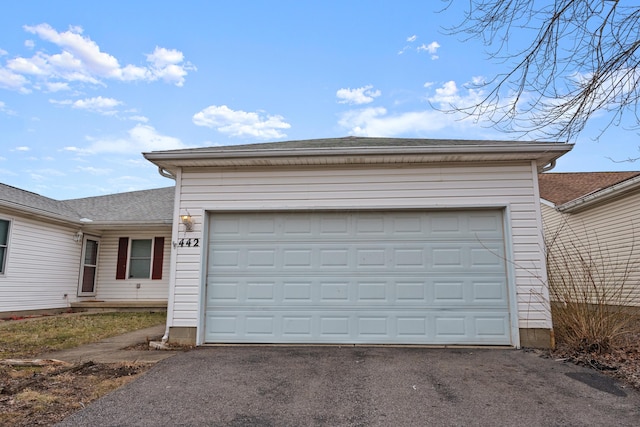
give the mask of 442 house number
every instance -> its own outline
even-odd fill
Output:
[[[199,243],[200,239],[198,238],[180,238],[178,242],[178,247],[199,247]]]

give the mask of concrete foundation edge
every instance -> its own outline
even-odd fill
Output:
[[[521,347],[538,348],[553,348],[555,344],[554,339],[553,330],[537,328],[530,328],[524,329],[520,329],[520,343]],[[197,331],[196,327],[170,327],[169,336],[169,343],[184,345],[195,345],[196,341]]]
[[[195,345],[196,343],[197,330],[196,327],[170,327],[169,332],[169,338],[168,342],[172,344],[185,345]]]
[[[520,343],[521,347],[534,348],[547,349],[555,347],[555,341],[554,334],[552,329],[534,328],[522,328],[519,330],[520,338]]]

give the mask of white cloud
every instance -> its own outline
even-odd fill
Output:
[[[147,117],[139,115],[134,115],[129,117],[130,120],[139,122],[143,123],[147,123],[149,120]]]
[[[64,82],[47,82],[45,85],[47,91],[50,92],[54,92],[65,91],[70,90],[69,84]]]
[[[159,134],[156,129],[149,125],[137,124],[135,127],[129,130],[127,136],[122,138],[98,138],[88,137],[87,139],[92,142],[87,148],[65,147],[66,151],[78,152],[84,154],[96,154],[109,153],[118,154],[137,155],[143,152],[162,150],[178,149],[185,148],[185,145],[177,138]]]
[[[438,42],[434,41],[427,45],[423,44],[417,48],[417,51],[420,52],[425,51],[431,54],[431,59],[434,60],[438,59],[437,51],[441,46]]]
[[[237,137],[244,137],[248,136],[269,139],[281,138],[287,136],[280,130],[291,128],[290,124],[285,122],[283,117],[278,115],[267,115],[262,112],[247,112],[240,110],[232,110],[225,105],[219,106],[212,105],[195,114],[192,119],[195,125],[213,128],[222,133]]]
[[[449,109],[453,106],[461,108],[473,105],[482,99],[482,92],[476,89],[464,87],[462,92],[455,81],[448,81],[435,89],[433,95],[426,99],[437,108],[414,111],[391,113],[382,107],[350,110],[341,114],[338,124],[350,134],[361,136],[384,136],[388,137],[405,135],[422,136],[429,136],[441,130],[462,131],[478,124],[475,118],[460,114],[447,114],[438,110]],[[424,86],[430,87],[432,83]]]
[[[29,49],[33,49],[35,46],[35,42],[32,40],[25,40],[24,45],[26,47]]]
[[[184,58],[183,53],[177,50],[158,47],[157,46],[152,54],[147,55],[147,61],[151,63],[151,71],[155,77],[170,83],[174,83],[178,86],[183,86],[184,82],[184,78],[187,74],[187,70],[195,70],[196,68],[189,63],[182,65]]]
[[[417,40],[417,36],[415,35],[411,35],[413,36],[409,36],[406,40],[408,42],[415,42],[413,41]]]
[[[30,83],[36,88],[41,88],[36,82],[43,81],[47,83],[82,82],[94,84],[104,84],[102,80],[135,81],[151,81],[162,80],[182,87],[189,71],[197,69],[191,64],[185,61],[182,52],[156,46],[154,53],[147,55],[148,66],[138,66],[129,64],[122,67],[116,57],[101,50],[97,43],[83,35],[82,27],[70,27],[67,31],[59,32],[45,23],[34,26],[23,26],[24,30],[37,36],[59,47],[62,52],[51,54],[44,50],[37,51],[31,58],[19,57],[8,60],[4,74],[0,73],[0,87],[25,91]],[[30,81],[27,77],[35,81]]]
[[[7,107],[5,103],[2,101],[0,101],[0,112],[4,113],[8,115],[15,115],[16,113]]]
[[[457,86],[456,82],[452,80],[444,83],[441,87],[435,89],[435,95],[428,98],[428,101],[446,108],[453,106],[457,108],[465,108],[479,103],[482,99],[482,90],[471,88],[465,88],[467,93],[461,94]]]
[[[10,151],[18,151],[25,152],[30,151],[30,147],[26,146],[17,146],[19,147],[14,147],[16,148]]]
[[[86,167],[80,166],[76,168],[82,172],[97,176],[110,174],[113,170],[106,168],[97,168],[89,166]]]
[[[4,68],[0,68],[0,88],[20,91],[24,93],[28,93],[30,91],[25,87],[29,81],[23,76],[15,73],[8,69]]]
[[[339,89],[336,94],[339,103],[346,104],[357,105],[366,104],[372,102],[375,98],[380,96],[381,92],[378,90],[372,90],[373,86],[372,85],[368,85],[363,87],[354,89],[348,88]]]
[[[73,108],[84,109],[95,111],[103,111],[112,110],[117,106],[122,104],[122,102],[112,98],[104,98],[100,96],[97,97],[89,98],[75,101],[73,104]]]
[[[112,98],[105,98],[98,96],[99,97],[88,98],[74,101],[68,100],[63,100],[59,101],[55,100],[50,100],[51,103],[61,105],[71,105],[75,109],[81,109],[108,115],[114,114],[118,111],[114,110],[117,106],[122,105],[122,102]]]
[[[2,49],[0,49],[0,56],[3,56],[8,54],[8,52]]]
[[[405,134],[422,135],[426,133],[444,128],[448,124],[441,118],[442,114],[436,111],[431,110],[401,113],[393,115],[388,114],[387,110],[382,107],[376,108],[369,108],[358,110],[353,110],[342,114],[339,121],[339,125],[347,130],[350,135],[364,136],[391,137]]]

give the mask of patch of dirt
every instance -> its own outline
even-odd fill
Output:
[[[557,348],[548,354],[551,358],[563,360],[591,368],[601,372],[618,380],[622,383],[635,389],[640,391],[640,318],[634,324],[630,325],[631,332],[619,337],[618,341],[614,343],[614,348],[605,353],[593,352],[579,352],[573,351],[560,343]]]
[[[150,368],[153,365],[124,363],[112,364],[99,364],[88,362],[79,365],[47,367],[22,367],[0,366],[0,426],[23,426],[52,425],[81,409],[94,400],[122,386]]]

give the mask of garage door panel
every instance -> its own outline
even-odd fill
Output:
[[[405,310],[398,312],[365,311],[357,313],[338,311],[299,311],[294,310],[283,313],[255,313],[243,311],[223,311],[208,315],[206,320],[207,338],[209,342],[302,343],[334,343],[339,342],[385,344],[399,343],[412,344],[445,344],[473,342],[480,343],[509,345],[510,341],[508,337],[508,316],[498,316],[481,312],[451,313],[435,313],[422,310]]]
[[[206,290],[205,342],[377,343],[510,344],[509,311],[501,211],[406,212],[342,212],[222,214],[211,214]]]
[[[252,277],[237,278],[233,276],[209,278],[207,297],[207,306],[211,309],[264,306],[267,300],[273,310],[300,305],[321,308],[329,308],[333,306],[348,307],[355,310],[362,306],[393,306],[399,308],[420,306],[429,309],[440,308],[460,308],[470,305],[477,307],[503,309],[509,304],[504,277],[496,276],[475,277],[447,275],[439,275],[426,278],[421,276],[387,277],[381,276],[377,278],[346,277],[342,279],[324,278],[311,278],[303,276],[271,278],[271,279]]]

